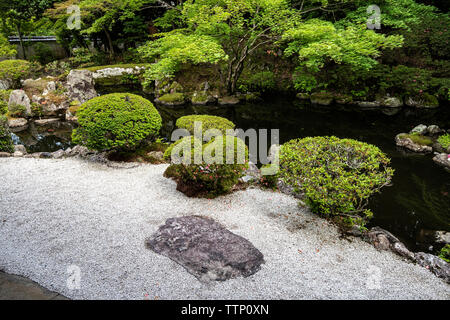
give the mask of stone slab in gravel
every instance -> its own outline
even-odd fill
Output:
[[[182,265],[192,274],[202,281],[223,281],[240,276],[248,277],[260,270],[260,265],[264,263],[263,254],[247,240],[231,232],[210,218],[195,216],[188,216],[168,219],[164,225],[160,227],[156,233],[146,240],[147,247],[155,252],[166,256]]]
[[[250,189],[212,200],[188,198],[176,190],[175,182],[162,176],[168,165],[144,165],[129,169],[119,169],[72,158],[67,159],[0,158],[0,268],[6,272],[24,276],[51,290],[73,299],[397,299],[450,299],[450,286],[423,267],[409,262],[389,251],[378,251],[371,245],[359,239],[350,241],[340,238],[338,230],[327,222],[298,207],[298,201],[288,195],[256,189]],[[232,232],[249,240],[265,257],[260,271],[247,278],[240,277],[222,282],[203,283],[177,263],[146,248],[145,240],[170,218],[198,215],[210,217]],[[80,289],[69,289],[66,284],[74,265],[80,270]]]

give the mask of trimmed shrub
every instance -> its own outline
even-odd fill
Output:
[[[189,131],[193,136],[194,132],[194,122],[202,122],[202,134],[204,134],[207,130],[212,129],[216,129],[220,130],[224,134],[226,134],[226,130],[235,128],[235,124],[227,119],[222,117],[206,115],[190,115],[179,118],[176,122],[176,126],[181,129],[185,129]]]
[[[164,174],[167,177],[174,178],[177,182],[177,189],[189,196],[203,197],[212,198],[220,195],[229,193],[238,182],[240,178],[248,167],[248,151],[243,140],[232,136],[225,136],[215,139],[203,145],[202,150],[203,160],[201,164],[193,164],[194,156],[193,157],[194,149],[191,149],[191,163],[171,164]],[[208,157],[216,157],[217,163]],[[244,151],[241,158],[239,154],[240,150]],[[189,142],[190,137],[185,137],[184,140]]]
[[[164,155],[164,159],[167,160],[171,160],[172,151],[175,149],[176,154],[182,157],[184,156],[183,151],[185,149],[185,145],[190,143],[190,147],[188,147],[191,153],[194,148],[196,142],[202,145],[202,142],[197,139],[193,136],[188,136],[182,138],[178,140],[172,144],[165,150]]]
[[[0,99],[0,115],[3,115],[7,113],[8,111],[8,103],[5,101]]]
[[[151,102],[137,95],[126,93],[113,93],[92,99],[83,104],[77,111],[77,115],[79,127],[73,131],[72,137],[74,142],[99,151],[116,150],[132,150],[138,147],[144,140],[155,137],[161,128],[162,120],[158,112]]]
[[[22,60],[5,60],[0,62],[0,79],[7,79],[11,80],[16,87],[20,83],[20,79],[27,77],[30,71],[31,65],[28,61]]]
[[[445,149],[448,149],[450,146],[450,134],[446,134],[441,136],[437,139],[438,143]]]
[[[14,148],[13,143],[10,132],[9,131],[7,123],[7,119],[4,115],[0,115],[0,152],[8,152],[10,153],[14,152]]]
[[[366,208],[369,197],[390,183],[394,170],[389,167],[390,159],[375,146],[350,139],[340,139],[336,137],[308,137],[308,138],[292,140],[282,146],[280,150],[280,165],[279,178],[285,183],[293,187],[295,192],[303,193],[306,201],[313,212],[326,216],[343,216],[352,224],[364,225],[365,221],[372,216],[372,212]]]

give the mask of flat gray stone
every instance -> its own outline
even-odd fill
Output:
[[[190,273],[202,281],[223,281],[241,276],[247,277],[259,271],[262,263],[264,263],[263,254],[247,240],[233,233],[209,218],[197,216],[188,216],[168,219],[164,225],[160,227],[156,233],[146,240],[146,246],[155,252],[168,257],[183,266]]]

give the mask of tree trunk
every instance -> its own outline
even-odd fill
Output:
[[[20,25],[19,23],[17,26],[17,30],[20,44],[23,54],[24,60],[28,59],[27,58],[27,57],[24,46],[21,32]]]
[[[115,54],[112,41],[111,36],[108,30],[106,28],[104,29],[108,42],[110,54],[110,57],[113,58]]]
[[[243,70],[244,65],[244,61],[246,60],[248,53],[248,47],[246,46],[241,54],[239,59],[236,57],[230,62],[229,67],[227,79],[227,91],[229,95],[235,94],[236,90],[237,82]]]

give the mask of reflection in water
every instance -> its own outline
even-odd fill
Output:
[[[30,123],[27,129],[23,131],[12,133],[12,136],[14,144],[23,144],[29,153],[40,152],[53,152],[62,149],[67,149],[72,145],[71,140],[71,133],[73,129],[73,125],[68,122],[57,122],[44,126],[38,126],[33,123]]]

